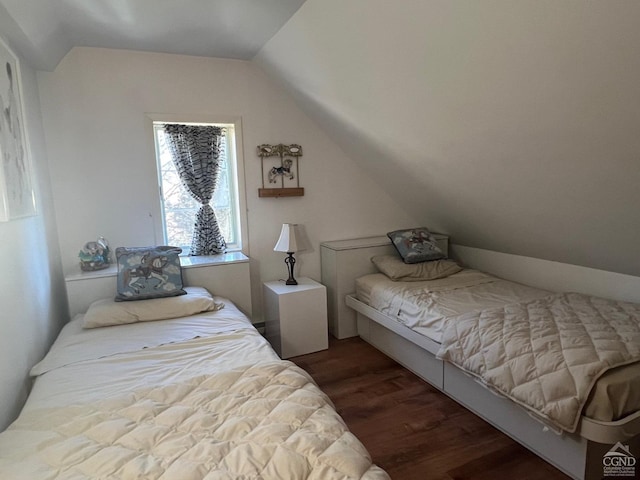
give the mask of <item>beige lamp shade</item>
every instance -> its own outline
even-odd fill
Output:
[[[283,224],[280,236],[274,248],[274,251],[285,252],[296,252],[300,251],[300,242],[298,238],[297,229],[296,231],[297,224],[292,224],[286,223]]]

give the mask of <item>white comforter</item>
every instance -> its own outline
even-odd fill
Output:
[[[396,282],[381,274],[368,275],[357,280],[358,298],[383,313],[393,318],[413,330],[439,343],[442,341],[442,332],[448,319],[470,311],[478,311],[510,303],[515,299],[529,300],[546,296],[549,292],[498,278],[476,270],[466,269],[448,277],[430,281],[410,282]]]
[[[576,429],[582,409],[595,382],[608,369],[640,361],[640,304],[614,301],[575,293],[561,293],[526,302],[509,304],[498,308],[470,312],[448,320],[438,357],[451,362],[477,377],[484,383],[562,429],[572,432]]]
[[[75,320],[68,325],[50,355],[32,370],[38,376],[31,395],[20,416],[0,437],[0,479],[177,479],[388,479],[386,473],[374,465],[364,447],[348,430],[328,399],[305,372],[289,362],[281,361],[243,315],[227,300],[225,309],[187,318],[83,331]]]

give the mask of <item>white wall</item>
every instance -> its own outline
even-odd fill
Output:
[[[23,63],[21,76],[25,110],[25,120],[31,147],[34,181],[39,215],[0,223],[0,323],[0,430],[4,429],[17,415],[30,389],[29,369],[41,359],[66,318],[66,301],[53,208],[35,72]],[[0,21],[0,34],[3,25]]]
[[[153,146],[145,128],[145,113],[182,114],[209,114],[242,117],[249,239],[247,252],[251,258],[254,313],[260,314],[261,281],[286,277],[285,255],[272,251],[283,222],[303,224],[314,251],[297,255],[299,274],[320,280],[319,242],[328,240],[379,234],[395,228],[414,225],[415,221],[371,181],[293,102],[285,92],[271,83],[261,70],[251,62],[91,48],[76,48],[69,53],[52,73],[39,72],[39,81],[63,265],[66,273],[77,267],[77,252],[85,242],[103,234],[113,247],[148,245],[162,241],[153,234],[159,206]],[[254,151],[261,143],[300,143],[305,151],[300,163],[301,186],[305,188],[305,196],[293,198],[258,198],[258,189],[261,185],[260,162]]]
[[[640,93],[640,2],[625,0],[598,2],[575,0],[404,0],[396,3],[385,0],[309,0],[265,46],[254,60],[274,78],[279,79],[301,106],[347,153],[422,224],[450,234],[455,243],[626,273],[640,276]]]

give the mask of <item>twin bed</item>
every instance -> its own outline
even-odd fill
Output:
[[[538,309],[544,308],[549,298],[555,302],[551,307],[582,311],[589,316],[595,315],[585,297],[569,297],[555,295],[551,292],[505,280],[473,269],[466,269],[447,277],[430,281],[394,282],[381,273],[363,276],[356,280],[356,299],[397,322],[441,345],[435,353],[438,358],[445,358],[482,380],[481,376],[464,362],[473,360],[469,350],[477,350],[478,345],[456,345],[454,337],[456,324],[468,328],[474,328],[462,322],[474,321],[473,312],[483,312],[482,323],[479,327],[484,338],[491,336],[489,312],[500,312],[507,305],[518,319],[525,319],[527,308],[518,308],[523,305]],[[617,421],[632,413],[640,410],[640,364],[637,360],[640,354],[640,328],[636,327],[628,349],[636,348],[633,356],[622,358],[625,346],[618,343],[612,331],[605,353],[616,353],[616,359],[612,359],[612,368],[607,364],[597,369],[599,375],[603,368],[610,368],[599,376],[593,375],[587,386],[591,388],[583,396],[577,407],[589,418],[604,422]],[[562,375],[562,359],[551,357],[553,348],[550,336],[538,333],[545,339],[539,346],[546,351],[537,352],[529,335],[522,336],[523,345],[518,345],[517,334],[505,340],[508,349],[521,349],[510,367],[508,355],[491,351],[492,338],[480,342],[483,350],[482,366],[491,371],[492,363],[509,368],[509,374],[516,375],[518,368],[527,370],[526,375],[547,390],[546,405],[550,403],[555,385],[544,385],[545,376],[538,378],[534,370],[535,365],[520,357],[521,353],[535,355],[538,365],[547,358],[553,359],[548,373],[559,375],[551,381],[577,383],[572,378]],[[640,306],[628,303],[605,302],[610,311],[620,305],[629,307],[629,314],[623,318],[640,318]],[[563,426],[541,416],[540,420],[549,422],[549,426],[574,431],[574,420]],[[578,344],[581,332],[576,333],[572,328],[571,343]],[[597,331],[595,342],[611,329],[608,323],[604,331]],[[581,365],[579,360],[568,359],[573,369]],[[515,326],[506,324],[508,334],[515,331]],[[454,356],[456,348],[461,348],[461,358]],[[595,339],[588,339],[587,347],[593,347]],[[565,348],[564,357],[571,355],[571,350]],[[593,361],[587,355],[582,363]],[[564,388],[561,395],[568,396],[573,392],[567,393]],[[525,322],[530,324],[536,320],[528,318]],[[465,344],[474,339],[462,339]],[[491,354],[497,354],[497,358],[491,359]],[[528,389],[525,394],[534,395]],[[581,369],[579,375],[586,375]]]
[[[510,281],[470,268],[458,269],[430,280],[404,277],[383,266],[390,256],[397,255],[390,246],[384,256],[379,246],[359,249],[350,259],[349,272],[360,272],[342,280],[353,285],[353,294],[346,296],[346,304],[357,312],[357,330],[361,337],[398,361],[436,387],[508,434],[574,478],[600,478],[608,474],[635,474],[635,457],[640,453],[640,304],[572,293],[559,293]],[[624,469],[614,470],[605,458],[615,454],[629,459]],[[457,251],[473,265],[477,256],[473,249],[462,247]],[[516,260],[512,269],[525,279],[528,266]],[[603,276],[597,280],[614,284],[629,280]],[[381,271],[366,262],[372,255],[365,255],[370,248]],[[496,265],[505,261],[505,255],[492,258]],[[579,273],[599,276],[598,272],[584,269]],[[483,267],[492,262],[477,262]]]
[[[307,373],[289,362],[280,360],[268,344],[230,300],[211,296],[203,288],[187,287],[185,296],[122,302],[102,300],[67,324],[45,358],[30,371],[35,378],[33,389],[18,419],[0,435],[0,479],[30,479],[146,478],[151,479],[389,479],[386,473],[375,464]],[[442,263],[433,279],[389,278],[389,274],[374,273],[366,250],[359,250],[350,261],[346,283],[353,285],[353,294],[346,297],[346,304],[355,310],[359,335],[574,478],[600,478],[608,473],[634,473],[640,430],[640,305],[628,302],[599,300],[579,294],[557,294],[547,289],[526,286],[475,270]],[[637,290],[640,282],[606,275],[595,281]],[[473,249],[456,251],[464,262],[483,267]],[[534,270],[517,263],[518,274],[534,279]],[[611,456],[629,460],[612,471]],[[498,265],[504,258],[492,257],[489,264]]]
[[[289,361],[282,361],[244,315],[228,299],[212,297],[202,288],[188,287],[184,296],[116,303],[109,298],[95,303],[86,314],[77,316],[65,326],[46,357],[30,371],[35,380],[31,393],[18,419],[0,435],[0,479],[48,480],[59,479],[319,479],[389,479],[385,472],[373,464],[367,451],[348,429],[327,398],[306,372]],[[202,312],[194,314],[192,296]]]

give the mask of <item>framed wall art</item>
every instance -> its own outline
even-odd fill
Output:
[[[259,188],[259,197],[281,197],[304,196],[304,188],[300,187],[299,159],[302,155],[302,147],[297,144],[286,145],[282,144],[273,145],[267,144],[262,144],[257,147],[257,153],[261,160],[262,188]]]
[[[0,168],[0,222],[35,215],[35,198],[32,177],[30,155],[26,133],[19,61],[17,57],[0,37],[0,159],[2,160]]]

